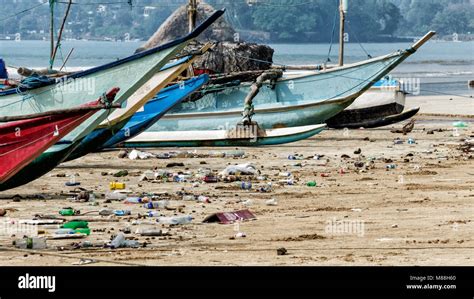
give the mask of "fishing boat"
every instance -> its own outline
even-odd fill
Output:
[[[370,59],[356,63],[326,69],[309,71],[302,73],[284,72],[282,77],[272,82],[265,82],[253,101],[254,114],[253,119],[264,129],[269,129],[298,126],[305,126],[323,123],[351,105],[356,99],[412,54],[432,37],[435,33],[429,31],[423,38],[406,50],[400,50],[391,54]],[[252,84],[236,82],[237,84],[221,85],[210,85],[200,91],[202,96],[198,96],[196,100],[186,101],[177,105],[145,132],[184,131],[201,131],[230,129],[241,120],[243,100],[249,93]]]
[[[136,112],[123,128],[119,131],[102,146],[104,148],[111,148],[116,146],[120,147],[123,142],[136,136],[147,129],[157,121],[171,108],[185,98],[203,86],[209,79],[209,75],[202,75],[197,77],[192,78],[181,83],[172,85],[164,89],[154,98],[146,103],[141,111]]]
[[[420,108],[415,108],[404,111],[406,98],[407,93],[403,90],[399,81],[387,79],[383,79],[376,83],[373,87],[354,101],[350,106],[335,116],[326,121],[328,127],[337,129],[344,128],[354,129],[359,128],[374,128],[388,125],[409,119],[418,113]]]
[[[271,129],[265,130],[265,135],[261,136],[255,132],[244,132],[241,137],[230,135],[228,130],[191,131],[155,132],[145,132],[136,137],[129,140],[124,143],[124,147],[135,148],[173,147],[199,147],[203,146],[210,147],[256,146],[275,145],[290,143],[309,138],[321,132],[326,128],[325,124],[307,126]]]
[[[0,117],[0,122],[7,122],[4,124],[0,125],[0,185],[12,177],[46,150],[94,114],[97,110],[101,109],[110,108],[110,104],[117,93],[118,89],[113,89],[104,98],[74,109],[53,111],[26,116]]]
[[[36,81],[27,81],[16,88],[0,92],[0,113],[5,116],[29,114],[59,109],[67,109],[74,105],[86,103],[85,98],[96,95],[100,89],[114,84],[121,87],[120,93],[116,96],[114,104],[122,104],[155,75],[166,63],[178,53],[183,50],[186,45],[206,29],[223,14],[225,10],[218,10],[210,17],[189,34],[182,38],[114,62],[108,64],[72,74],[66,78],[44,81],[38,86]],[[29,182],[48,172],[59,164],[79,146],[82,140],[107,118],[109,112],[97,112],[74,130],[6,182],[0,186],[0,190],[16,187]],[[94,82],[94,89],[85,91],[76,87],[77,82]],[[142,96],[152,98],[157,92],[150,91]]]
[[[80,145],[67,157],[65,161],[70,161],[81,157],[91,152],[96,151],[103,147],[105,143],[115,135],[120,132],[123,127],[127,124],[136,112],[140,109],[162,89],[176,79],[181,74],[189,68],[191,64],[199,54],[195,54],[177,60],[164,66],[160,71],[153,75],[151,79],[146,82],[131,96],[127,99],[125,107],[112,113],[98,126],[88,135],[82,140]],[[160,101],[161,105],[155,105],[157,115],[162,115],[182,99],[178,97],[168,97],[166,101]],[[207,50],[210,45],[206,45],[201,51],[199,55]]]

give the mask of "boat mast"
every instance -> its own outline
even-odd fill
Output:
[[[189,29],[189,33],[190,33],[194,30],[196,23],[197,4],[197,0],[189,0],[188,5],[188,11]]]
[[[339,45],[339,66],[343,66],[344,62],[344,41],[345,21],[345,14],[347,13],[348,5],[348,0],[340,0],[339,10],[340,14],[340,24]]]
[[[66,10],[65,15],[62,21],[58,36],[58,39],[54,48],[54,50],[51,56],[51,63],[50,68],[52,69],[57,52],[59,47],[60,47],[60,43],[62,38],[62,34],[64,30],[64,27],[70,11],[71,7],[73,3],[72,0],[69,0],[68,5]]]
[[[54,44],[54,4],[56,0],[49,0],[50,12],[50,69],[52,69],[53,62]]]

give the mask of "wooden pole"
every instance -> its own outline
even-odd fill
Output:
[[[51,70],[53,66],[52,59],[54,51],[54,4],[55,0],[49,0],[50,10],[50,68]]]
[[[188,7],[188,12],[189,28],[189,32],[191,32],[194,30],[196,23],[197,2],[197,0],[189,0]]]
[[[71,6],[72,6],[72,0],[69,0],[67,8],[65,14],[64,18],[63,18],[61,26],[59,31],[58,38],[57,42],[51,57],[52,63],[50,64],[54,64],[55,56],[56,58],[57,51],[60,45],[61,40],[63,31],[64,29],[65,23],[69,14]]]
[[[339,8],[340,14],[340,25],[339,44],[339,66],[343,66],[344,62],[344,41],[345,21],[345,15],[343,7],[343,0],[340,0],[340,4]]]

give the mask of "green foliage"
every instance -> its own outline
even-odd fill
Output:
[[[349,11],[347,15],[347,29],[352,42],[354,37],[362,41],[388,40],[387,36],[399,35],[403,36],[420,35],[429,30],[437,30],[441,35],[460,34],[474,31],[474,7],[469,0],[349,0]],[[262,31],[269,32],[273,41],[300,42],[326,42],[330,40],[334,24],[338,29],[339,19],[337,11],[340,0],[206,0],[216,8],[227,7],[226,17],[230,24],[238,30]],[[74,0],[79,5],[73,5],[66,28],[65,38],[114,39],[123,39],[128,32],[132,39],[146,39],[152,35],[163,21],[179,6],[186,3],[186,0],[133,0],[134,6],[132,10],[125,0],[120,4],[108,4],[102,11],[98,5],[84,5],[88,3],[100,3],[100,0]],[[43,5],[32,10],[9,19],[0,23],[0,35],[10,35],[21,32],[24,39],[29,38],[41,38],[49,34],[49,5]],[[0,20],[38,4],[38,0],[0,0]],[[67,5],[57,3],[55,10],[55,20],[57,29]],[[102,2],[120,2],[120,0]]]

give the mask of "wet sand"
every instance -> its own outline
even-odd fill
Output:
[[[474,135],[474,120],[467,116],[468,128],[458,130],[459,136],[453,136],[452,123],[459,118],[425,116],[420,115],[414,131],[406,136],[389,132],[393,128],[401,128],[403,124],[368,130],[329,130],[307,140],[282,146],[238,149],[245,151],[244,158],[184,158],[139,160],[119,159],[116,151],[92,154],[78,160],[63,164],[52,172],[25,186],[0,193],[3,199],[19,194],[24,198],[19,201],[8,199],[0,200],[0,207],[10,209],[5,217],[31,219],[36,214],[57,214],[61,208],[70,206],[85,212],[107,208],[132,210],[132,215],[125,217],[89,215],[81,216],[97,220],[89,223],[92,235],[80,240],[48,240],[48,249],[39,251],[13,249],[11,236],[0,236],[0,265],[70,265],[84,259],[94,259],[95,265],[364,265],[474,265],[474,153],[464,153],[458,149],[464,138]],[[116,180],[112,175],[103,173],[114,173],[120,170],[128,170],[130,174],[117,180],[127,183],[127,188],[137,193],[145,192],[162,194],[163,198],[171,198],[171,205],[179,210],[159,210],[166,216],[190,214],[195,218],[191,224],[171,227],[157,224],[153,226],[169,231],[170,237],[141,237],[134,233],[139,226],[131,223],[147,211],[140,205],[129,205],[119,202],[106,203],[103,196],[108,190],[109,182]],[[192,182],[179,183],[175,182],[157,183],[140,181],[140,173],[154,168],[165,169],[172,172],[191,171],[206,167],[218,172],[228,164],[252,163],[269,178],[266,182],[252,179],[253,189],[249,191],[236,188],[234,183],[201,183],[195,188]],[[104,248],[70,249],[69,245],[74,242],[87,241],[105,243],[120,230],[128,227],[132,230],[127,236],[148,244],[145,248],[108,249]],[[254,213],[258,220],[240,223],[240,231],[246,234],[245,238],[233,238],[237,228],[232,224],[203,224],[202,220],[211,213],[248,209]],[[57,174],[73,175],[83,188],[93,190],[97,197],[98,207],[87,203],[70,202],[58,193],[74,189],[63,185],[71,179]],[[211,203],[183,201],[175,193],[181,190],[210,197]],[[278,186],[278,173],[290,171],[296,180],[295,185]],[[272,180],[273,190],[267,193],[257,192],[256,187],[265,185]],[[198,148],[197,153],[204,155],[212,151],[225,151],[234,149]],[[289,154],[301,154],[305,160],[287,160]],[[28,195],[43,194],[45,199],[25,199]],[[182,167],[165,168],[171,162],[185,163]],[[266,206],[265,201],[276,198],[277,206]],[[164,153],[178,149],[155,149],[152,153]],[[287,250],[287,255],[277,255],[277,249],[283,247]],[[317,181],[317,187],[305,186],[308,181]],[[355,162],[363,162],[369,167],[357,168]],[[394,144],[394,138],[402,138],[404,144]],[[386,170],[387,164],[395,164],[397,168]],[[416,140],[416,144],[407,144],[408,137]],[[443,129],[432,134],[426,132],[437,129]],[[322,156],[319,160],[314,159],[315,154]],[[360,148],[361,154],[353,153]]]

